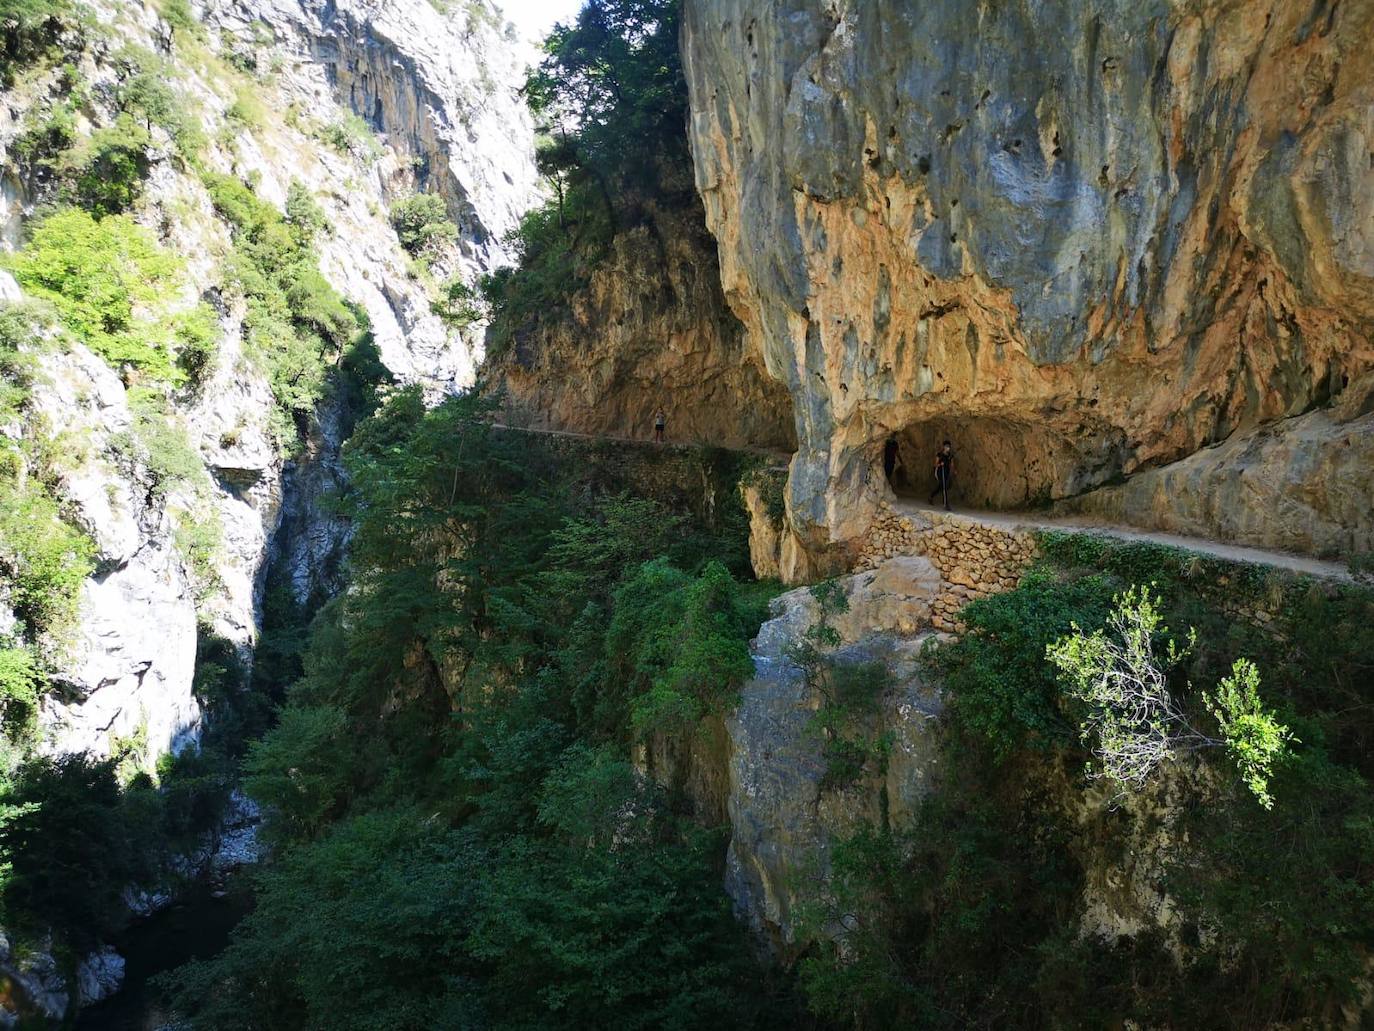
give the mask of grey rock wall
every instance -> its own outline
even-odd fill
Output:
[[[185,306],[205,298],[220,311],[219,355],[208,381],[196,395],[177,394],[171,417],[203,459],[205,476],[164,498],[150,498],[137,469],[122,468],[112,457],[110,441],[132,425],[125,385],[113,370],[79,346],[47,347],[33,402],[37,431],[83,442],[57,485],[63,505],[97,545],[97,570],[83,590],[80,634],[60,664],[58,688],[41,713],[48,750],[108,753],[114,740],[146,737],[146,762],[197,739],[201,716],[192,688],[198,623],[249,650],[256,637],[267,565],[280,555],[300,599],[321,600],[339,586],[348,529],[320,499],[343,486],[338,452],[347,429],[337,405],[321,409],[302,457],[286,465],[269,432],[272,392],[243,346],[243,311],[218,293],[230,236],[198,178],[175,159],[170,142],[156,129],[153,167],[136,214],[185,265]],[[447,20],[426,0],[302,4],[260,0],[212,0],[192,5],[209,26],[209,46],[225,55],[251,48],[260,70],[255,86],[266,117],[253,127],[226,121],[237,87],[212,68],[165,46],[171,36],[152,5],[99,2],[93,6],[114,42],[88,51],[79,62],[96,104],[95,128],[115,115],[99,106],[114,73],[108,57],[125,42],[168,54],[175,70],[174,88],[198,111],[209,144],[202,157],[212,170],[255,179],[258,195],[281,207],[293,180],[305,184],[321,204],[332,227],[319,241],[322,271],[340,292],[366,309],[385,363],[401,383],[418,382],[437,394],[471,384],[481,344],[447,331],[435,316],[386,218],[390,202],[420,187],[441,190],[462,224],[463,240],[434,270],[473,276],[507,259],[502,237],[536,198],[531,122],[515,92],[522,51],[477,5]],[[28,117],[60,89],[52,74],[26,81],[0,113],[0,212],[6,248],[21,245],[23,221],[48,197],[41,182],[30,182],[11,150]],[[340,153],[316,137],[316,132],[377,101],[383,109],[374,157]],[[222,542],[214,561],[214,590],[200,590],[176,542],[178,527],[207,520],[218,524]],[[5,276],[4,300],[20,299],[17,285]]]

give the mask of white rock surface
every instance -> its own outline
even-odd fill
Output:
[[[78,443],[57,487],[66,508],[97,544],[98,569],[84,587],[81,632],[61,670],[62,689],[41,710],[49,751],[109,753],[115,738],[147,738],[146,762],[196,740],[202,715],[192,689],[198,619],[247,650],[255,639],[267,564],[279,554],[302,601],[334,589],[348,528],[317,501],[341,484],[338,413],[324,413],[305,456],[285,466],[267,428],[273,401],[266,379],[244,351],[242,304],[227,301],[219,290],[232,237],[198,178],[174,159],[169,141],[156,130],[154,163],[137,216],[186,264],[185,306],[207,299],[222,313],[218,363],[199,396],[178,398],[174,415],[204,459],[207,476],[201,487],[158,501],[111,459],[110,441],[132,425],[124,383],[102,360],[79,346],[45,355],[33,407],[43,433]],[[460,245],[433,268],[436,279],[458,272],[469,281],[507,259],[504,236],[539,198],[531,119],[516,91],[523,78],[525,52],[479,2],[445,18],[426,0],[209,0],[193,5],[210,27],[210,45],[225,53],[251,45],[263,71],[254,87],[268,115],[253,128],[227,127],[225,112],[235,100],[232,83],[172,50],[177,88],[199,108],[210,145],[203,160],[216,171],[254,179],[260,196],[283,207],[293,180],[307,186],[326,212],[331,229],[317,241],[324,276],[368,313],[383,360],[398,379],[441,393],[470,385],[479,356],[480,327],[465,340],[439,322],[386,217],[391,202],[420,188],[441,192],[461,230]],[[0,116],[0,171],[4,171],[0,247],[18,246],[22,221],[44,199],[12,165],[12,147],[28,116],[56,86],[42,78],[13,93]],[[219,589],[201,604],[175,543],[176,526],[191,519],[217,521],[223,542],[214,564]],[[165,53],[166,29],[151,4],[95,0],[99,16],[118,40]],[[338,152],[318,137],[352,111],[380,129],[376,160]],[[116,73],[105,61],[86,56],[82,69],[98,102]],[[0,301],[22,297],[14,278],[0,272]],[[96,125],[114,116],[97,108]]]
[[[78,1006],[90,1005],[103,1000],[117,992],[123,983],[126,963],[123,957],[111,947],[107,946],[86,956],[79,965],[77,971],[77,990]]]

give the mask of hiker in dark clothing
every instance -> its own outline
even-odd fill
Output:
[[[952,480],[954,455],[951,441],[945,439],[935,458],[935,468],[936,486],[928,498],[928,504],[934,504],[937,495],[943,495],[944,509],[950,511],[949,493]]]
[[[654,441],[658,443],[665,442],[666,415],[663,409],[659,408],[655,414],[654,427]]]
[[[896,439],[893,437],[888,439],[884,447],[883,466],[886,479],[892,484],[894,473],[897,465],[899,448]]]

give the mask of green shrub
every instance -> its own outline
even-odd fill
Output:
[[[208,304],[202,303],[194,308],[178,314],[174,319],[173,330],[176,342],[176,360],[179,368],[192,388],[199,389],[213,373],[218,353],[220,333],[219,321],[215,312]]]
[[[189,161],[197,158],[205,143],[199,115],[172,84],[178,80],[175,68],[166,60],[141,47],[126,45],[114,57],[121,76],[115,97],[120,110],[142,121],[146,130],[158,125],[169,134],[182,157]]]
[[[86,211],[64,207],[40,221],[23,249],[6,261],[29,295],[51,303],[65,327],[114,367],[129,366],[154,379],[177,382],[182,375],[173,362],[177,346],[175,325],[166,316],[181,268],[180,261],[157,245],[150,232],[121,214],[97,220]]]
[[[332,234],[332,226],[324,210],[307,187],[298,180],[293,180],[289,185],[285,211],[285,219],[295,230],[302,246],[308,246],[322,234]]]
[[[217,513],[207,506],[203,512],[185,511],[178,513],[174,537],[175,544],[187,568],[195,595],[198,609],[206,603],[222,586],[215,564],[222,544],[223,529]]]
[[[97,217],[128,212],[139,200],[151,163],[148,153],[151,143],[146,129],[126,115],[120,115],[113,126],[96,130],[88,137],[58,159],[53,166],[58,175],[69,185],[64,191],[65,199],[85,209]]]
[[[77,139],[77,117],[79,106],[76,96],[69,94],[41,115],[37,107],[28,114],[22,132],[13,145],[13,152],[16,158],[31,169],[51,168],[54,159],[73,146]]]
[[[431,310],[451,329],[462,330],[487,318],[489,313],[482,295],[463,281],[461,277],[455,276],[447,281],[439,290],[439,296],[431,305]]]
[[[15,71],[25,65],[38,62],[55,50],[63,32],[72,27],[76,17],[76,9],[69,0],[0,0],[0,82],[7,86],[13,83]]]
[[[26,648],[0,647],[0,726],[8,737],[21,741],[30,737],[35,729],[39,695],[46,683],[32,650]]]
[[[457,240],[458,227],[448,219],[447,206],[443,198],[436,194],[416,194],[396,201],[391,207],[390,220],[397,233],[403,247],[413,256],[430,255],[443,246]]]
[[[88,537],[65,522],[55,501],[33,479],[20,482],[0,480],[0,584],[9,596],[6,600],[31,636],[48,635],[61,640],[73,629],[78,614],[81,585],[93,569],[94,545]]]
[[[42,346],[57,317],[51,307],[40,302],[26,302],[0,304],[0,417],[9,418],[18,415],[28,399],[37,367],[34,351]]]
[[[181,428],[174,424],[165,398],[157,392],[141,388],[129,390],[129,406],[134,420],[130,429],[112,436],[109,447],[116,459],[129,475],[143,483],[151,495],[162,498],[177,487],[201,485],[205,476],[203,461]]]
[[[261,130],[266,123],[266,111],[254,89],[250,87],[241,87],[236,91],[235,99],[225,113],[225,117],[228,122],[248,130]]]
[[[175,33],[185,34],[199,39],[204,33],[204,28],[196,18],[189,0],[158,0],[159,13]]]
[[[342,153],[351,155],[365,164],[374,164],[382,156],[382,148],[370,124],[355,113],[349,112],[338,121],[323,128],[320,132],[320,138],[327,144]]]

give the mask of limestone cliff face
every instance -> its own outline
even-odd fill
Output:
[[[886,734],[891,745],[885,771],[839,789],[827,784],[822,732],[813,725],[822,700],[787,654],[820,617],[820,604],[807,588],[779,596],[751,649],[757,672],[742,690],[740,706],[728,718],[728,811],[731,834],[727,855],[726,886],[742,919],[783,955],[796,955],[808,942],[797,921],[798,904],[823,892],[830,873],[830,850],[834,841],[881,822],[884,796],[892,826],[907,827],[938,778],[940,693],[920,675],[917,659],[930,634],[929,619],[940,585],[940,575],[926,558],[910,556],[892,559],[876,569],[839,580],[850,609],[830,622],[840,638],[830,657],[836,665],[882,663],[893,681],[864,720],[863,730],[873,739]]]
[[[78,441],[53,488],[68,517],[94,540],[96,570],[83,589],[78,635],[56,670],[56,689],[43,706],[44,749],[107,754],[117,741],[141,740],[147,762],[196,738],[202,716],[192,688],[199,624],[247,649],[255,642],[267,565],[278,560],[302,602],[335,589],[348,530],[321,498],[342,486],[337,453],[348,428],[329,404],[310,425],[305,453],[286,463],[268,429],[274,402],[265,374],[245,351],[243,306],[221,289],[232,240],[199,177],[180,160],[162,129],[155,129],[150,171],[135,214],[184,265],[184,306],[204,300],[219,314],[218,355],[202,389],[174,392],[167,422],[199,456],[204,472],[162,494],[148,491],[146,469],[119,459],[117,441],[137,419],[121,376],[77,343],[43,348],[27,425],[0,428],[0,432]],[[210,170],[253,179],[257,195],[282,208],[293,180],[304,185],[323,209],[331,229],[317,240],[322,272],[341,294],[366,310],[385,364],[398,379],[442,391],[469,385],[480,353],[431,314],[424,283],[414,278],[386,214],[391,201],[421,185],[443,190],[463,224],[459,252],[442,258],[454,271],[476,274],[505,259],[500,238],[534,197],[532,126],[514,89],[517,48],[484,4],[468,5],[462,17],[444,20],[427,1],[289,4],[263,0],[213,0],[195,9],[209,27],[204,47],[218,58],[249,53],[258,71],[236,75],[178,45],[153,4],[93,4],[108,41],[87,48],[76,62],[93,100],[78,129],[84,135],[114,120],[106,101],[118,72],[113,56],[128,43],[168,58],[177,94],[196,115],[208,142],[200,158]],[[16,155],[14,143],[62,90],[55,71],[24,79],[0,112],[0,220],[6,250],[21,245],[25,220],[53,196]],[[318,137],[355,108],[368,108],[380,133],[366,155],[341,152]],[[194,570],[180,539],[189,526],[216,525],[218,541],[208,573]],[[250,125],[229,115],[243,91],[252,91],[263,109]],[[0,273],[0,301],[23,300],[12,278]]]
[[[541,197],[533,160],[534,129],[528,109],[516,92],[523,81],[523,51],[491,5],[481,2],[458,6],[447,16],[426,0],[209,0],[206,15],[225,49],[249,55],[260,64],[279,63],[278,99],[284,108],[327,125],[349,111],[375,132],[386,151],[359,184],[357,175],[340,178],[337,199],[355,209],[385,205],[418,189],[443,195],[460,233],[458,254],[443,257],[435,271],[461,275],[467,282],[509,260],[505,236]],[[387,367],[407,381],[422,381],[440,391],[469,386],[480,357],[480,326],[465,338],[446,330],[397,258],[391,228],[376,226],[337,247],[324,246],[326,268],[343,293],[367,306]],[[288,180],[294,173],[290,157],[277,172]]]
[[[1144,526],[1167,524],[1165,494],[1180,488],[1178,526],[1251,544],[1319,550],[1374,548],[1368,475],[1347,481],[1351,467],[1374,468],[1374,66],[1363,57],[1374,32],[1374,3],[1066,0],[893,4],[838,0],[685,0],[683,45],[697,178],[720,255],[725,296],[745,326],[749,347],[792,394],[800,443],[788,487],[789,525],[798,543],[786,575],[802,577],[831,562],[864,530],[885,490],[879,460],[884,440],[896,434],[911,481],[923,485],[935,442],[952,436],[961,456],[959,488],[965,501],[1005,508],[1071,497],[1152,470],[1148,478],[1088,504]]]
[[[723,300],[714,242],[706,232],[698,204],[683,210],[650,206],[646,223],[616,235],[608,257],[591,276],[588,286],[570,297],[566,309],[517,328],[510,346],[489,362],[488,371],[494,386],[504,389],[508,406],[503,418],[510,424],[612,436],[651,438],[655,411],[664,409],[670,440],[791,451],[795,442],[790,399],[782,386],[764,373],[756,355],[745,348],[742,326]]]

